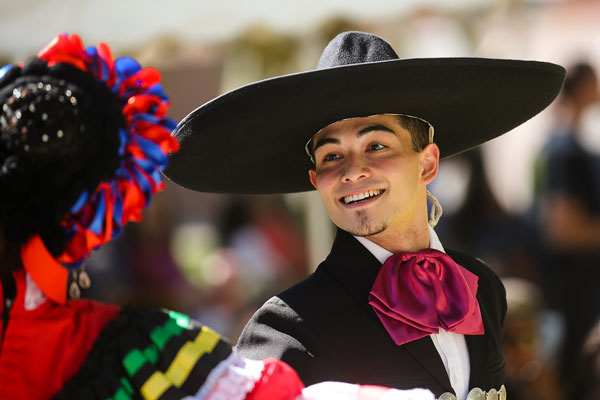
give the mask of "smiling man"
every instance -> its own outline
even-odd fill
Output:
[[[440,157],[450,156],[503,134],[544,109],[559,92],[564,76],[563,67],[543,62],[470,58],[400,60],[389,44],[379,37],[361,32],[344,32],[332,40],[326,48],[316,70],[265,80],[234,90],[198,108],[181,122],[174,134],[181,142],[181,151],[172,157],[166,175],[179,184],[198,191],[232,193],[281,193],[317,189],[328,214],[338,229],[330,254],[308,278],[267,301],[248,322],[237,345],[245,357],[260,359],[274,357],[288,362],[306,383],[334,380],[402,388],[425,387],[444,399],[481,399],[503,397],[504,361],[500,343],[506,304],[504,288],[496,275],[481,260],[444,248],[433,229],[440,212],[428,216],[427,197],[431,198],[436,211],[439,206],[426,187],[436,177]]]
[[[440,150],[433,140],[433,126],[420,118],[395,114],[380,114],[371,116],[345,119],[326,126],[311,138],[305,148],[315,166],[308,171],[310,182],[319,193],[329,217],[339,229],[331,254],[308,279],[273,298],[256,313],[246,327],[238,343],[241,352],[250,358],[277,357],[293,365],[305,381],[337,380],[368,383],[400,388],[427,387],[435,393],[465,399],[468,392],[472,366],[478,369],[474,377],[483,372],[478,384],[487,389],[501,390],[504,376],[504,368],[500,337],[506,307],[504,290],[498,278],[480,261],[459,253],[450,253],[460,266],[448,258],[438,262],[420,251],[429,247],[439,252],[435,257],[443,256],[444,249],[431,226],[428,215],[426,186],[437,176]],[[427,305],[442,301],[447,292],[436,297],[434,280],[442,282],[453,276],[465,281],[464,275],[477,276],[481,300],[485,299],[488,331],[484,332],[480,309],[475,298],[477,287],[460,286],[471,298],[471,306],[450,324],[441,324],[435,309],[435,321],[423,329],[404,334],[402,324],[414,328],[423,320],[405,322],[412,310],[393,309],[392,303],[403,300],[401,286],[386,283],[401,275],[397,268],[414,269],[410,290],[426,292],[418,299]],[[394,254],[417,257],[411,266],[406,260],[385,273],[386,260],[392,260]],[[478,318],[474,329],[465,329],[464,322],[474,315]],[[473,334],[471,359],[463,333]],[[393,292],[388,299],[375,289],[378,281],[384,285],[383,292]],[[427,276],[427,270],[434,271],[434,277]],[[401,318],[389,320],[395,314]],[[480,345],[480,354],[474,351]]]
[[[428,125],[424,122],[408,116],[392,115],[378,115],[370,117],[348,119],[333,124],[321,130],[310,142],[315,169],[309,170],[310,181],[320,195],[329,217],[340,228],[357,236],[366,237],[374,243],[394,253],[420,250],[428,245],[426,186],[436,176],[439,158],[439,149],[435,143],[427,143]],[[422,126],[414,123],[414,136],[403,127],[402,122],[412,118]]]

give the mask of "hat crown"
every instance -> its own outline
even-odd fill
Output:
[[[317,69],[324,69],[338,66],[391,60],[399,58],[397,54],[385,40],[375,35],[356,31],[351,31],[338,34],[335,38],[331,40],[323,52],[317,66]]]

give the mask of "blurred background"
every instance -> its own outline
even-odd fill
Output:
[[[339,31],[364,30],[384,37],[403,58],[463,56],[541,60],[563,64],[569,71],[568,81],[558,100],[544,112],[500,138],[442,162],[439,175],[430,188],[445,209],[437,231],[445,247],[462,250],[485,260],[504,280],[509,304],[504,341],[509,399],[600,399],[600,239],[600,113],[596,72],[600,65],[600,1],[594,0],[373,0],[369,1],[305,0],[301,2],[224,0],[218,2],[179,0],[167,2],[106,0],[99,2],[76,0],[0,0],[0,63],[4,64],[30,58],[58,32],[78,33],[86,45],[108,42],[116,56],[129,55],[161,71],[164,86],[172,101],[170,116],[178,121],[198,106],[220,94],[253,81],[314,68],[323,48]],[[93,285],[86,295],[103,301],[165,307],[187,313],[236,341],[247,319],[266,299],[308,275],[327,254],[335,232],[315,192],[278,196],[234,196],[191,192],[166,182],[166,190],[155,197],[141,224],[130,224],[120,238],[94,254],[87,266]]]

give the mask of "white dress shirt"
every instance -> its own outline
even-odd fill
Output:
[[[470,364],[468,350],[464,336],[465,335],[448,332],[440,328],[438,334],[431,334],[430,337],[444,365],[452,387],[456,394],[457,400],[466,400],[470,374]],[[393,254],[380,246],[363,237],[354,237],[369,250],[382,264]],[[429,226],[429,238],[430,248],[446,253],[437,235],[431,226]]]

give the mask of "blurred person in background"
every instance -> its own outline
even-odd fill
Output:
[[[531,243],[532,233],[527,220],[521,216],[510,213],[503,208],[492,191],[484,166],[481,148],[477,147],[442,161],[440,165],[440,178],[433,182],[431,190],[433,194],[440,197],[440,201],[444,203],[444,217],[440,221],[436,229],[440,237],[445,237],[445,243],[449,248],[466,249],[475,256],[483,259],[500,276],[517,276],[536,280],[535,258],[532,254]],[[465,184],[461,185],[458,179],[464,179]]]
[[[269,298],[274,290],[281,290],[306,275],[306,248],[304,238],[294,222],[283,209],[283,205],[273,197],[265,198],[232,196],[222,200],[222,205],[215,214],[214,224],[191,219],[177,225],[173,231],[172,240],[159,243],[145,254],[146,241],[142,239],[136,247],[138,251],[132,252],[128,245],[129,237],[125,234],[126,243],[122,246],[124,254],[132,256],[131,262],[138,267],[134,271],[144,274],[144,279],[138,279],[135,286],[145,286],[156,292],[158,287],[151,282],[164,282],[161,290],[172,288],[160,300],[167,304],[177,304],[176,308],[207,324],[236,341],[244,325],[257,307],[252,305],[261,304]],[[164,247],[164,255],[172,254],[172,258],[186,281],[182,283],[176,274],[170,272],[169,263],[165,263],[165,271],[160,273],[160,258],[150,256]],[[144,263],[157,264],[144,273],[143,267]],[[145,300],[151,297],[152,291],[130,294],[133,295],[146,293]],[[162,196],[157,205],[167,205]],[[145,263],[134,259],[138,253]],[[160,278],[166,273],[175,279]],[[147,237],[146,230],[135,229]],[[163,215],[155,211],[149,217]],[[166,215],[170,214],[168,207],[163,207]],[[186,283],[194,289],[188,290]],[[171,257],[162,257],[167,261]]]
[[[262,291],[269,288],[278,287],[284,287],[306,275],[307,271],[306,246],[304,237],[284,210],[273,198],[245,197],[234,199],[223,211],[220,225],[220,233],[222,245],[227,248],[234,250],[240,260],[241,268],[247,269],[247,274],[252,275],[264,276],[264,282],[257,282],[255,290]]]
[[[241,358],[227,341],[214,331],[182,314],[165,310],[117,306],[78,298],[91,283],[83,266],[92,251],[114,238],[127,222],[139,220],[152,195],[164,187],[160,172],[167,163],[167,153],[178,151],[178,142],[169,134],[175,123],[165,116],[170,104],[160,85],[160,74],[153,68],[142,68],[134,59],[125,57],[114,60],[107,44],[84,48],[78,35],[60,34],[31,60],[19,66],[9,65],[0,69],[0,295],[0,398],[5,399],[147,399],[316,400],[320,399],[357,400],[433,400],[433,394],[426,390],[402,391],[332,382],[305,388],[294,371],[283,362],[273,359],[254,361]]]
[[[553,100],[561,86],[565,69],[548,63],[475,59],[427,59],[401,60],[387,42],[377,36],[360,32],[344,32],[332,40],[323,53],[316,70],[273,78],[234,90],[196,109],[181,122],[174,134],[181,142],[181,151],[173,155],[165,175],[186,188],[207,192],[268,194],[318,189],[330,219],[339,227],[330,255],[309,278],[270,299],[254,314],[237,343],[241,353],[250,358],[276,357],[291,364],[306,384],[330,379],[407,388],[424,386],[445,400],[505,396],[501,335],[506,306],[504,289],[498,277],[480,260],[444,248],[433,229],[440,215],[440,206],[425,189],[437,174],[440,153],[447,157],[502,134],[537,114]],[[431,217],[426,206],[429,197],[435,205]]]
[[[596,400],[600,398],[600,321],[597,321],[587,335],[578,358],[576,367],[576,371],[574,380],[572,398],[582,400]]]
[[[274,291],[282,290],[307,275],[306,242],[300,230],[278,202],[272,197],[245,197],[234,197],[228,206],[222,211],[219,226],[219,232],[223,249],[229,256],[238,282],[236,293],[238,297],[230,313],[239,324],[231,326],[229,338],[237,340],[243,327],[254,311],[270,297]]]
[[[506,374],[507,398],[514,400],[526,400],[530,399],[543,400],[560,400],[564,399],[563,389],[557,379],[556,363],[552,360],[548,360],[543,353],[542,338],[542,323],[544,308],[542,292],[537,286],[521,278],[509,277],[501,279],[506,289],[508,310],[505,321],[505,330],[503,338],[504,355],[506,362]]]
[[[586,63],[580,63],[569,68],[563,89],[556,104],[553,131],[539,158],[537,177],[538,181],[538,214],[542,245],[541,274],[548,304],[563,314],[565,323],[565,335],[562,347],[561,367],[564,383],[569,387],[574,378],[574,363],[580,352],[585,336],[600,315],[600,220],[600,156],[587,149],[581,140],[581,117],[588,108],[598,100],[598,77],[592,66]]]

